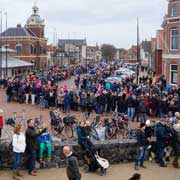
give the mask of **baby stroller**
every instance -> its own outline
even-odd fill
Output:
[[[96,172],[99,168],[100,170],[100,175],[102,176],[106,175],[106,172],[109,166],[109,164],[108,160],[104,159],[105,158],[100,157],[98,152],[95,152],[95,153],[87,149],[86,149],[83,154],[85,163],[84,170],[86,173],[91,172]]]

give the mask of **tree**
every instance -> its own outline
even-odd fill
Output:
[[[111,60],[115,57],[116,51],[116,50],[115,46],[114,46],[110,44],[104,44],[101,46],[102,58],[103,58],[107,60]]]

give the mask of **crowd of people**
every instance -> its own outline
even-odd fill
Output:
[[[154,152],[156,161],[161,168],[167,166],[163,159],[166,152],[168,155],[166,160],[168,160],[170,154],[174,154],[173,165],[176,168],[180,168],[179,162],[180,150],[180,86],[172,86],[166,83],[164,76],[153,78],[151,76],[141,77],[138,86],[135,82],[133,78],[128,78],[122,82],[109,82],[105,80],[118,68],[118,64],[112,64],[104,65],[100,64],[95,74],[92,75],[88,74],[82,75],[83,69],[79,67],[68,71],[64,71],[63,75],[65,79],[74,75],[74,84],[76,85],[69,88],[66,84],[63,88],[57,83],[58,69],[54,68],[48,72],[45,80],[39,77],[35,73],[31,73],[24,77],[18,76],[4,80],[1,80],[0,84],[6,87],[7,102],[16,101],[20,103],[32,104],[34,106],[43,102],[45,108],[57,108],[67,114],[71,111],[79,111],[88,112],[88,115],[93,112],[100,114],[116,112],[127,114],[129,121],[140,121],[140,127],[137,133],[138,152],[134,167],[136,171],[140,168],[146,168],[144,162],[148,151],[150,156]],[[14,160],[13,171],[13,178],[17,180],[21,176],[19,169],[22,154],[26,151],[28,158],[28,173],[33,176],[36,176],[35,165],[35,161],[37,153],[40,164],[44,163],[43,153],[45,148],[47,149],[47,162],[50,162],[52,157],[51,148],[52,138],[46,125],[42,124],[41,128],[36,131],[33,120],[27,120],[27,131],[23,134],[21,126],[17,125],[14,130],[13,143]],[[98,163],[92,165],[92,158],[99,156],[91,140],[91,123],[88,121],[80,121],[77,127],[77,132],[78,142],[84,153],[84,160],[88,166],[88,172],[93,171],[94,166],[101,169],[101,175],[106,175],[106,169],[101,166],[97,165]],[[80,180],[81,178],[76,157],[69,147],[64,147],[63,151],[68,160],[67,169],[67,173],[70,180]],[[104,119],[100,117],[100,121],[96,128],[101,141],[105,141],[105,134]],[[160,121],[156,121],[155,125],[152,129],[148,117],[160,119]],[[141,175],[137,174],[130,179],[140,179]],[[152,136],[156,136],[156,146],[153,145]],[[3,126],[3,122],[1,117],[0,122],[0,133]]]

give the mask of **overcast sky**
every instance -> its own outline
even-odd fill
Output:
[[[166,11],[167,7],[167,0],[98,0],[36,0],[38,6],[40,10],[40,15],[45,19],[46,29],[46,36],[49,40],[49,44],[53,42],[53,34],[55,27],[57,34],[60,38],[82,38],[86,37],[88,44],[92,45],[97,43],[100,44],[105,43],[109,43],[113,44],[117,47],[122,47],[127,48],[136,43],[136,22],[137,16],[139,17],[140,27],[140,36],[141,40],[146,38],[149,39],[156,34],[156,30],[159,29]],[[8,27],[12,27],[19,23],[23,25],[25,24],[27,19],[32,13],[32,7],[35,1],[33,0],[0,0],[0,11],[8,11]]]

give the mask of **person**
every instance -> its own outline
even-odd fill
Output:
[[[96,131],[98,136],[98,140],[103,141],[105,141],[105,135],[106,127],[104,125],[104,118],[101,116],[98,124],[95,129],[96,129]]]
[[[18,176],[21,177],[22,177],[22,176],[19,171],[20,164],[22,155],[24,153],[26,146],[25,136],[22,132],[22,126],[20,125],[16,125],[14,129],[14,133],[12,143],[14,156],[13,171],[13,179],[17,180],[19,179]]]
[[[145,168],[147,167],[144,166],[144,162],[147,149],[148,145],[149,144],[148,139],[145,133],[145,129],[146,127],[145,123],[141,123],[140,125],[140,129],[138,133],[137,134],[137,142],[139,146],[139,149],[137,157],[136,157],[134,169],[137,170],[139,170],[138,166],[140,165],[140,167]]]
[[[45,129],[44,128],[41,132],[37,133],[34,127],[34,121],[33,119],[29,119],[27,122],[27,126],[28,126],[26,130],[25,137],[26,135],[26,152],[28,156],[28,173],[33,176],[36,176],[35,169],[36,149],[37,151],[38,145],[37,147],[38,142],[37,138],[47,130]]]
[[[51,150],[51,146],[52,138],[48,131],[47,126],[45,123],[43,123],[41,128],[40,131],[40,132],[44,129],[46,129],[44,133],[39,136],[38,139],[40,144],[39,153],[39,160],[41,164],[43,160],[43,157],[44,149],[47,148],[47,159],[49,163],[51,160],[51,154],[52,154]]]
[[[70,113],[70,96],[67,90],[65,91],[64,100],[64,110],[66,114],[69,113]]]
[[[3,115],[2,117],[1,113],[3,113],[3,110],[1,108],[0,111],[0,139],[2,135],[3,124],[4,126],[3,119]]]
[[[68,179],[69,180],[81,180],[81,174],[79,170],[78,160],[77,159],[74,155],[72,151],[71,151],[69,146],[65,146],[63,149],[63,152],[66,158],[66,171]]]
[[[176,124],[173,126],[174,133],[175,145],[175,158],[174,156],[173,164],[174,168],[180,168],[180,166],[178,162],[180,155],[180,123]]]
[[[126,101],[128,109],[128,120],[131,121],[134,119],[135,109],[135,104],[136,106],[135,101],[135,100],[131,92],[130,95],[127,99],[127,103]]]
[[[164,152],[166,147],[167,147],[169,139],[169,131],[168,133],[167,128],[165,122],[165,118],[161,118],[159,123],[157,125],[156,130],[157,128],[156,132],[156,136],[157,142],[156,140],[157,146],[157,160],[158,160],[157,162],[159,163],[160,167],[167,167],[167,166],[163,160]]]
[[[141,174],[136,173],[128,180],[141,180]]]

